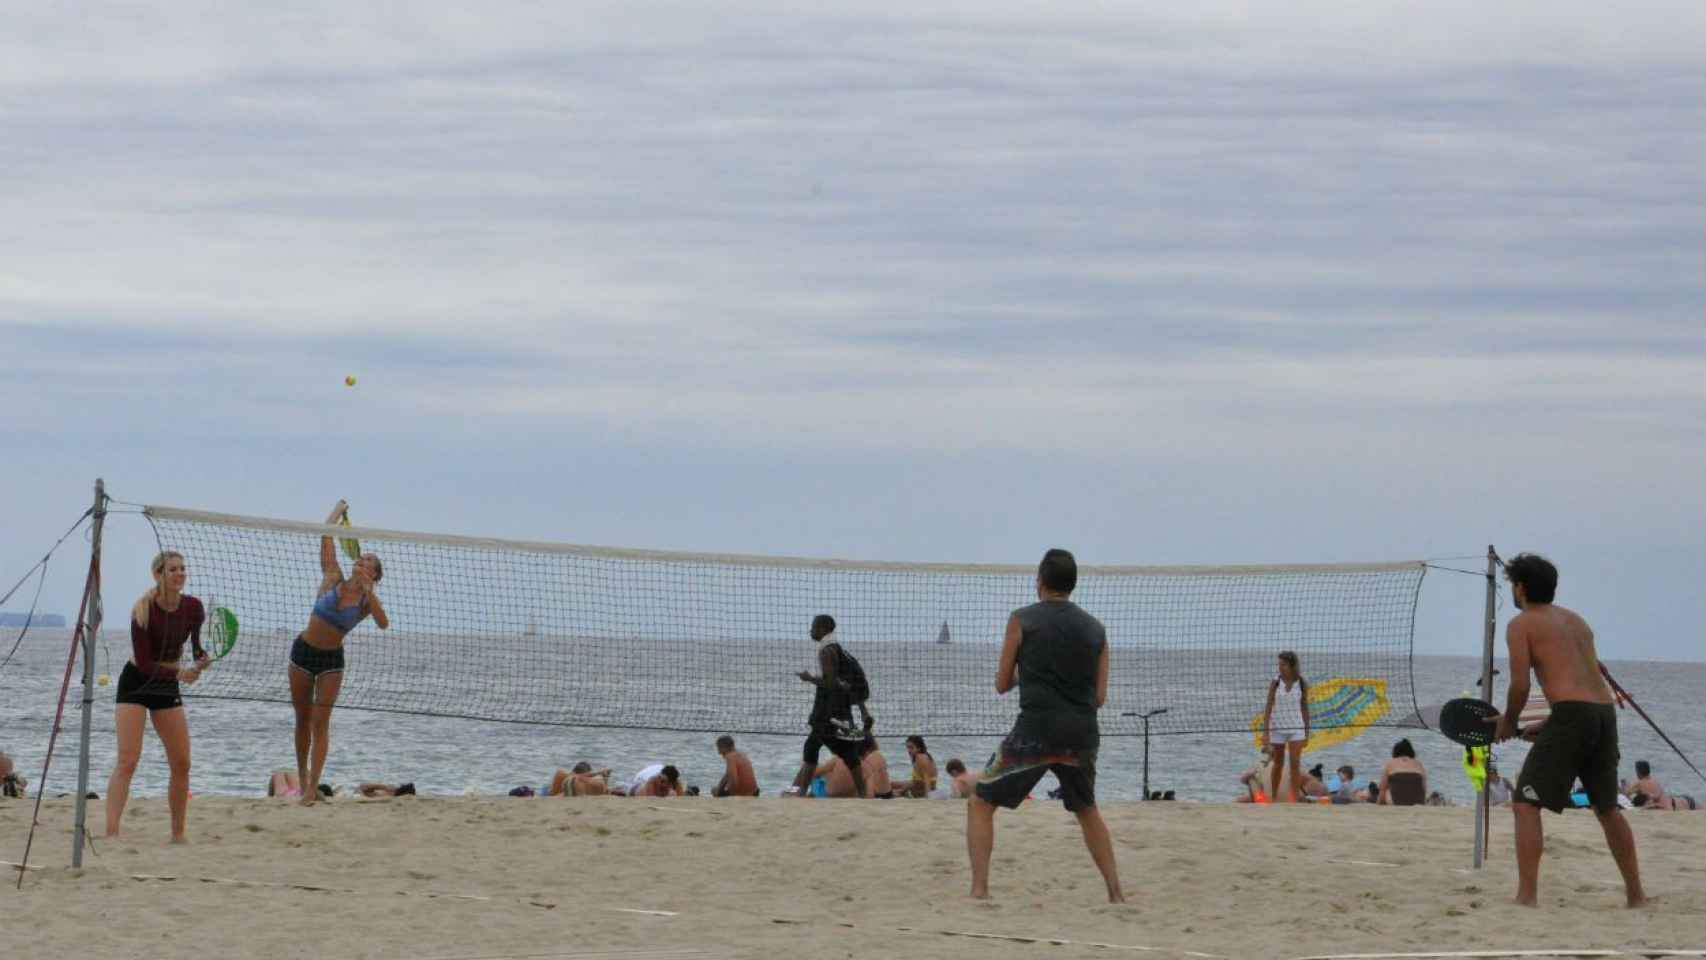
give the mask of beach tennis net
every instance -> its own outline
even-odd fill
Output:
[[[308,620],[321,576],[321,537],[332,536],[346,574],[356,546],[381,558],[385,574],[377,589],[391,624],[385,631],[366,619],[349,634],[339,707],[539,724],[740,733],[803,734],[813,692],[797,673],[816,669],[816,649],[807,632],[815,613],[835,616],[838,639],[863,665],[873,691],[869,705],[883,735],[999,735],[1012,726],[1018,695],[996,696],[992,683],[1008,613],[1035,600],[1035,564],[965,565],[678,553],[344,527],[149,506],[161,547],[183,553],[192,574],[189,592],[235,619],[236,644],[185,696],[288,702],[287,653]],[[1139,733],[1137,714],[1165,708],[1151,723],[1154,734],[1248,730],[1261,711],[1279,650],[1296,650],[1313,685],[1330,693],[1316,705],[1316,729],[1390,724],[1415,706],[1411,677],[1412,629],[1423,565],[1419,562],[1248,566],[1082,566],[1073,599],[1107,625],[1111,664],[1107,703],[1100,716],[1104,736]]]

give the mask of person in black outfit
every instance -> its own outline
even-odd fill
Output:
[[[995,682],[996,693],[1005,694],[1016,685],[1020,687],[1020,711],[1016,722],[977,782],[967,810],[967,845],[972,874],[971,897],[987,900],[989,863],[994,841],[994,816],[997,806],[1016,808],[1045,774],[1052,772],[1060,784],[1059,797],[1078,820],[1086,845],[1105,882],[1109,903],[1124,903],[1110,833],[1099,812],[1094,793],[1099,732],[1097,710],[1105,703],[1109,666],[1106,632],[1102,623],[1069,600],[1077,579],[1076,559],[1066,550],[1050,549],[1040,563],[1036,583],[1038,603],[1014,611],[1009,617]]]
[[[834,635],[835,621],[829,614],[818,614],[812,621],[810,635],[819,646],[818,657],[820,672],[799,671],[799,679],[815,686],[813,705],[809,718],[810,733],[803,746],[801,766],[794,782],[794,793],[801,797],[809,796],[808,788],[818,764],[821,750],[826,747],[846,764],[853,778],[856,796],[863,797],[865,793],[861,762],[861,747],[866,734],[855,729],[852,718],[853,699],[839,676],[842,651]],[[865,714],[866,727],[870,726],[870,717]]]

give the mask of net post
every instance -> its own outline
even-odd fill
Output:
[[[1483,701],[1492,702],[1494,690],[1493,670],[1496,627],[1497,582],[1496,578],[1498,558],[1493,545],[1489,545],[1487,551],[1486,587],[1484,613],[1484,640],[1482,656],[1481,693]],[[1486,828],[1490,812],[1489,799],[1490,780],[1484,767],[1482,786],[1476,797],[1472,869],[1482,868],[1487,843]],[[1489,747],[1484,763],[1490,766],[1492,753]]]
[[[78,612],[82,624],[83,688],[81,707],[78,783],[75,806],[74,845],[72,856],[72,868],[80,868],[86,839],[87,798],[91,757],[91,727],[94,692],[94,662],[95,638],[100,628],[102,609],[99,574],[103,530],[107,499],[103,479],[97,478],[95,485],[91,542],[92,560],[90,588],[86,593],[84,608]]]

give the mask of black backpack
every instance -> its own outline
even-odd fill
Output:
[[[847,690],[850,702],[855,705],[864,703],[870,698],[870,689],[867,677],[858,660],[841,645],[837,644],[839,655],[837,667],[837,680]]]

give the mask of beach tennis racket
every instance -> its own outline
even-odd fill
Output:
[[[1473,698],[1458,698],[1447,702],[1440,708],[1439,721],[1440,732],[1449,739],[1459,744],[1470,747],[1482,747],[1493,744],[1499,712],[1491,703]]]
[[[214,606],[208,615],[207,624],[208,645],[207,652],[211,661],[218,661],[230,653],[234,646],[239,632],[239,621],[235,614],[224,606]]]
[[[361,546],[357,538],[340,538],[339,543],[343,551],[352,563],[360,560],[361,554]],[[338,524],[346,528],[352,525],[346,508],[339,518]]]

